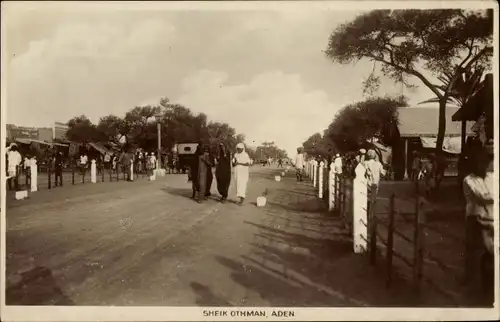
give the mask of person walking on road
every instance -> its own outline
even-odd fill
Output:
[[[248,154],[245,150],[245,147],[243,143],[238,143],[236,147],[237,152],[235,154],[233,158],[233,166],[235,171],[236,190],[236,194],[239,199],[239,205],[243,205],[246,195],[247,186],[249,178],[249,174],[250,158]]]
[[[206,183],[206,187],[204,197],[207,198],[211,196],[211,189],[213,181],[213,171],[214,161],[211,151],[210,153],[210,149],[208,146],[205,148],[204,155],[204,159],[207,166]]]
[[[208,147],[203,146],[200,142],[195,152],[195,157],[191,165],[189,176],[189,180],[193,181],[192,182],[192,186],[193,192],[192,198],[196,200],[199,203],[206,199],[207,181],[207,173],[209,170],[209,166],[210,162],[209,158]]]
[[[82,178],[83,181],[86,174],[87,171],[88,157],[86,153],[82,153],[80,157],[80,167]]]
[[[228,194],[231,178],[231,155],[224,143],[219,143],[219,148],[215,176],[216,174],[217,189],[221,196],[221,203],[223,203],[227,200]]]
[[[298,149],[297,147],[297,154],[295,160],[296,175],[298,183],[303,181],[303,173],[305,164],[304,159],[303,150],[300,146]]]
[[[104,169],[107,169],[105,170],[110,171],[111,156],[109,152],[106,152],[104,156]]]
[[[131,166],[132,158],[128,150],[129,149],[124,149],[119,159],[119,162],[122,166],[124,173],[126,173],[126,180],[130,182],[131,181]]]
[[[373,190],[374,194],[373,198],[376,198],[377,194],[378,194],[380,178],[385,175],[386,172],[382,164],[377,160],[377,156],[375,150],[369,149],[366,154],[366,161],[363,163],[366,169],[367,181],[368,188]]]
[[[63,158],[63,154],[62,152],[58,152],[56,155],[55,160],[55,186],[63,186],[63,178],[62,174],[63,170],[63,162],[64,162]]]
[[[342,159],[340,155],[341,154],[336,154],[336,156],[334,160],[334,173],[338,175],[342,174],[343,170],[343,166]]]

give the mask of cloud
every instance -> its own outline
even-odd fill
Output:
[[[259,74],[252,78],[249,82],[232,85],[227,85],[230,80],[229,75],[221,71],[202,70],[187,77],[183,80],[183,94],[175,101],[190,107],[193,111],[207,113],[211,119],[228,122],[239,131],[247,134],[247,141],[259,143],[266,141],[275,141],[277,145],[292,153],[310,135],[315,132],[321,131],[329,124],[336,109],[325,92],[308,88],[303,82],[299,74],[286,74],[280,71],[271,71]]]
[[[121,113],[133,106],[134,102],[127,93],[134,89],[139,89],[134,93],[140,96],[147,94],[147,90],[140,89],[151,85],[137,87],[137,83],[148,79],[149,73],[155,69],[155,61],[162,58],[168,50],[169,44],[175,41],[175,27],[160,19],[149,19],[128,23],[121,23],[101,21],[92,24],[78,21],[61,25],[49,37],[31,42],[25,52],[11,60],[8,71],[9,93],[9,105],[23,107],[19,109],[8,109],[8,119],[21,120],[27,123],[37,123],[42,120],[49,124],[56,120],[66,120],[76,115],[86,114],[96,121],[104,112]]]
[[[78,12],[74,10],[50,10],[41,5],[37,10],[18,13],[15,19],[11,18],[6,29],[8,64],[4,70],[7,74],[7,122],[27,126],[49,126],[55,121],[66,121],[74,116],[85,114],[95,123],[106,114],[123,115],[134,106],[159,102],[160,98],[165,96],[198,112],[204,112],[211,118],[227,121],[251,141],[275,140],[291,151],[313,133],[323,131],[340,107],[362,99],[361,82],[373,68],[366,60],[356,65],[341,66],[326,59],[323,53],[330,33],[337,26],[355,16],[357,12],[316,11],[312,10],[250,11],[110,11]],[[380,94],[401,92],[391,81],[381,87]],[[426,93],[420,101],[432,95]]]

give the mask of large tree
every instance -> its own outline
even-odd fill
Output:
[[[97,126],[97,130],[98,130],[102,133],[104,138],[108,141],[113,143],[118,144],[123,136],[127,137],[130,131],[130,126],[121,118],[117,116],[113,115],[109,115],[107,116],[101,117]]]
[[[409,106],[405,97],[373,97],[347,106],[341,109],[327,129],[325,130],[324,137],[331,141],[340,151],[345,152],[352,151],[365,146],[369,142],[375,139],[388,145],[393,144],[394,134],[394,130],[398,124],[398,108]]]
[[[304,151],[307,155],[316,156],[320,155],[325,157],[332,156],[333,152],[333,142],[328,142],[327,138],[323,137],[323,135],[319,133],[315,133],[309,137],[306,141],[304,141],[302,145],[304,149]]]
[[[468,71],[478,64],[486,64],[490,61],[493,51],[493,10],[478,11],[455,9],[440,9],[438,10],[376,10],[359,16],[352,21],[339,27],[331,34],[326,51],[326,56],[336,62],[344,64],[356,62],[362,59],[367,59],[380,64],[382,73],[399,82],[409,85],[408,77],[414,77],[431,90],[439,101],[439,127],[436,147],[440,153],[446,130],[446,105],[451,89],[458,78],[464,71]],[[435,83],[434,79],[445,74],[449,78],[444,87]],[[372,85],[378,82],[373,72],[366,85]]]
[[[68,128],[66,136],[70,141],[81,143],[86,143],[90,142],[101,141],[103,138],[102,134],[92,122],[84,115],[80,115],[82,116],[75,117],[71,119],[67,122]]]

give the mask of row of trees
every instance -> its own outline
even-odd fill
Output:
[[[255,156],[254,159],[259,160],[266,160],[269,158],[279,159],[280,158],[287,158],[287,154],[285,150],[281,149],[273,142],[263,142],[261,146],[256,147],[255,151],[254,152]]]
[[[191,142],[203,142],[214,147],[220,142],[224,142],[233,152],[237,143],[245,141],[245,136],[237,133],[235,129],[226,123],[209,121],[204,113],[195,114],[188,108],[178,104],[172,104],[168,98],[162,98],[157,106],[148,106],[136,107],[127,112],[123,118],[113,115],[101,117],[98,123],[94,124],[84,115],[72,118],[68,122],[69,128],[66,135],[68,140],[79,143],[98,142],[109,142],[120,145],[127,141],[131,146],[151,150],[156,150],[158,141],[157,124],[161,126],[161,140],[162,148],[166,151],[171,151],[173,144]],[[286,158],[286,152],[278,148],[274,142],[265,142],[257,147],[246,147],[250,157],[256,160],[279,157]]]
[[[127,112],[123,118],[113,115],[101,117],[98,123],[94,124],[84,115],[75,117],[68,121],[69,128],[66,135],[68,140],[81,143],[92,142],[111,142],[119,145],[126,142],[135,147],[139,147],[150,150],[156,150],[158,141],[157,124],[160,124],[162,148],[170,152],[175,143],[192,142],[202,142],[213,145],[219,142],[225,142],[231,149],[239,142],[244,142],[245,138],[243,134],[237,134],[234,128],[226,123],[208,121],[205,113],[194,114],[190,109],[178,104],[173,104],[166,98],[162,98],[157,106],[148,106],[136,107]]]
[[[397,120],[397,107],[407,106],[406,98],[374,98],[380,84],[380,74],[385,76],[408,87],[416,87],[408,80],[412,77],[431,90],[435,96],[427,101],[439,103],[439,127],[437,138],[437,153],[441,152],[446,130],[446,104],[452,102],[461,107],[485,84],[481,80],[484,71],[490,67],[493,50],[493,10],[438,9],[440,10],[375,10],[359,16],[352,21],[340,26],[331,34],[325,54],[333,62],[343,64],[355,63],[363,59],[373,61],[373,70],[364,83],[364,94],[370,96],[367,100],[344,107],[323,134],[316,133],[303,143],[305,151],[311,154],[330,155],[335,151],[345,152],[356,149],[368,139],[376,138],[389,144],[394,134],[391,130]]]

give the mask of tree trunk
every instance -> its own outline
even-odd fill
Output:
[[[439,104],[439,113],[438,128],[438,132],[436,146],[436,155],[440,155],[442,152],[442,148],[446,131],[446,102],[448,98],[447,94],[440,99]]]

